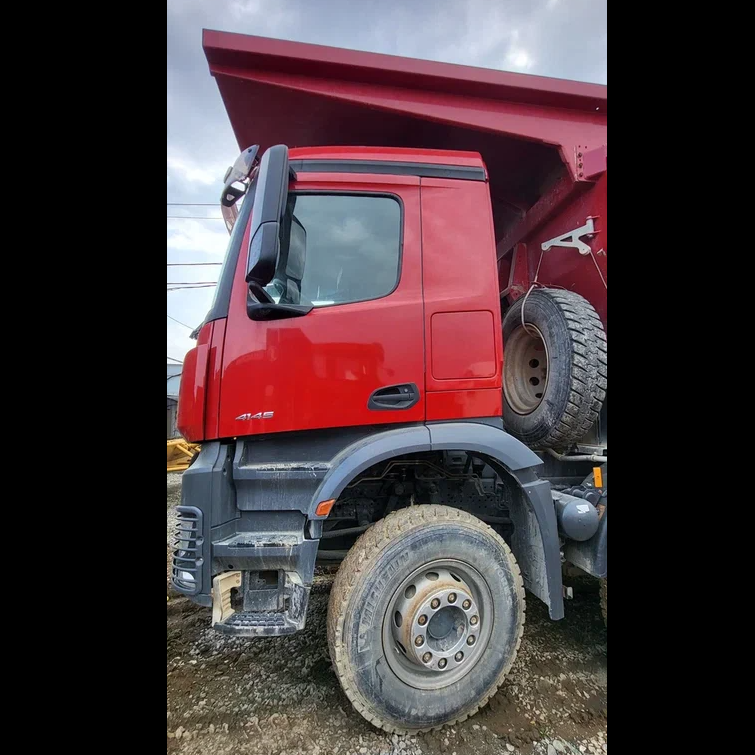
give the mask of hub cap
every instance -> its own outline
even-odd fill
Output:
[[[468,566],[446,562],[436,562],[419,569],[403,582],[390,603],[384,627],[384,640],[388,662],[399,677],[414,687],[429,689],[438,688],[452,683],[471,670],[485,649],[490,633],[490,592],[483,578]]]
[[[518,415],[530,415],[541,403],[547,387],[549,368],[549,357],[545,342],[540,331],[529,323],[526,329],[520,326],[509,336],[504,346],[504,393],[509,405]]]

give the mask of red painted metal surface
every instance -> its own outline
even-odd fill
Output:
[[[607,174],[604,173],[597,184],[585,185],[585,190],[577,193],[571,201],[563,205],[525,238],[528,263],[528,281],[512,294],[512,300],[524,293],[534,279],[539,264],[540,270],[537,280],[540,285],[558,287],[577,292],[594,305],[607,330]],[[541,246],[543,242],[583,226],[589,218],[593,218],[596,232],[594,236],[581,238],[590,248],[590,254],[583,255],[573,248],[553,247],[543,253]]]
[[[495,243],[487,183],[444,179],[421,179],[425,325],[427,340],[427,364],[454,370],[458,376],[452,379],[438,376],[433,368],[426,373],[427,393],[501,388],[502,348],[500,335],[501,325],[495,257]],[[449,340],[446,332],[435,335],[436,317],[449,313],[474,313],[475,323],[469,322],[466,330],[456,327],[469,319],[466,315],[455,324],[454,338]],[[480,316],[488,318],[482,331],[478,328]],[[444,350],[439,356],[433,352],[437,345]]]
[[[240,145],[287,143],[293,159],[365,159],[486,166],[490,183],[383,176],[300,173],[296,188],[393,192],[405,201],[402,278],[396,293],[377,301],[318,309],[303,318],[255,323],[246,317],[245,253],[240,256],[228,320],[203,329],[197,348],[187,356],[178,425],[189,439],[217,437],[368,424],[500,416],[502,359],[500,293],[513,302],[535,283],[575,290],[593,303],[605,323],[607,319],[607,102],[606,87],[207,31],[203,45]],[[366,399],[377,387],[413,381],[421,388],[422,401],[410,411],[369,412]],[[592,217],[596,235],[584,238],[590,254],[556,246],[543,253],[541,244],[584,225]],[[236,417],[272,411],[271,419],[240,419]]]
[[[576,183],[567,176],[562,176],[552,188],[541,196],[515,225],[509,228],[503,238],[498,241],[498,257],[500,258],[518,243],[530,235],[562,206],[566,204],[588,188],[588,184]]]
[[[222,381],[222,357],[225,340],[226,320],[221,319],[213,322],[213,329],[208,356],[205,425],[205,438],[210,439],[217,438],[219,433],[220,396]]]
[[[416,149],[408,150],[404,148],[344,146],[330,146],[324,147],[290,148],[289,153],[289,159],[293,161],[306,159],[317,160],[364,160],[447,165],[477,168],[486,168],[479,154],[463,151],[428,149]],[[373,179],[367,179],[367,183],[371,183]]]
[[[500,261],[499,284],[501,288],[501,296],[508,296],[513,302],[526,292],[530,284],[529,262],[527,246],[520,242],[514,248],[511,254],[506,256]],[[506,270],[507,276],[505,284],[501,275]]]
[[[597,148],[585,151],[581,158],[578,152],[578,159],[581,162],[577,164],[580,172],[583,172],[585,178],[589,180],[594,180],[603,173],[607,171],[607,145],[603,145]]]
[[[522,209],[530,208],[557,174],[578,181],[578,144],[590,150],[607,143],[607,90],[604,86],[382,55],[205,30],[203,44],[211,73],[215,76],[241,149],[258,142],[263,148],[279,142],[294,146],[353,144],[369,146],[468,150],[481,153],[490,172],[493,212],[498,240],[521,220]]]
[[[492,312],[488,310],[471,312],[445,312],[435,313],[431,319],[431,361],[432,375],[435,380],[459,380],[488,378],[495,377],[497,368],[496,341],[498,337]]]
[[[600,85],[401,57],[213,30],[203,30],[203,49],[212,68],[223,67],[237,68],[242,71],[267,70],[291,75],[306,73],[313,76],[380,85],[390,84],[409,88],[505,99],[522,103],[590,112],[606,108],[606,87]]]
[[[251,321],[246,312],[246,255],[240,255],[227,323],[223,363],[219,432],[221,437],[336,427],[423,421],[425,417],[424,382],[424,329],[422,311],[422,283],[419,190],[419,178],[413,177],[300,173],[296,190],[327,190],[388,193],[398,195],[404,204],[404,233],[401,277],[397,289],[391,295],[374,301],[317,308],[305,317],[265,322]],[[379,388],[404,383],[417,383],[423,398],[415,407],[405,411],[368,411],[369,396]],[[270,419],[238,419],[241,415],[273,412]]]
[[[208,323],[202,327],[197,339],[197,345],[187,353],[184,359],[179,395],[177,421],[178,430],[186,439],[192,442],[197,442],[206,438],[204,425],[208,360],[210,346],[215,323]]]
[[[499,417],[502,415],[502,391],[498,389],[490,389],[486,390],[467,390],[427,393],[427,421],[450,420],[464,418]]]

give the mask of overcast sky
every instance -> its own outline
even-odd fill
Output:
[[[201,29],[207,28],[463,64],[607,84],[607,0],[348,0],[167,0],[167,202],[213,203],[210,207],[167,207],[167,215],[220,218],[218,202],[222,176],[239,152],[214,80],[210,75],[201,45]],[[167,262],[221,262],[229,237],[221,220],[167,219]],[[167,292],[167,314],[193,327],[201,322],[212,300],[212,288]],[[188,338],[190,330],[167,319],[167,355],[180,359],[195,343]],[[168,267],[168,281],[215,281],[220,267]]]

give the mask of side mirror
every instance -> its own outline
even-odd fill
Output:
[[[286,145],[276,145],[268,149],[263,155],[258,172],[255,199],[252,211],[246,281],[260,287],[267,285],[273,279],[280,250],[280,227],[286,207],[288,195],[289,172],[288,149]]]
[[[295,216],[291,216],[291,220],[289,236],[288,253],[286,263],[286,275],[291,279],[297,282],[300,286],[303,280],[306,260],[306,249],[307,237],[306,230],[299,220]]]
[[[257,157],[260,145],[253,145],[241,153],[232,166],[228,168],[224,177],[224,186],[221,196],[221,212],[228,231],[231,233],[238,216],[237,202],[247,191],[254,171],[258,162]],[[242,184],[236,187],[232,184]]]
[[[296,174],[290,169],[287,145],[277,145],[268,149],[262,157],[256,181],[255,195],[250,226],[250,238],[246,279],[250,292],[247,302],[247,313],[250,319],[262,321],[305,316],[314,309],[312,304],[290,303],[275,303],[264,287],[272,281],[275,275],[281,251],[280,237],[288,201],[288,181],[296,179]],[[294,234],[294,248],[292,257],[290,245],[285,263],[287,274],[294,280],[303,275],[305,260],[306,230],[298,222]]]

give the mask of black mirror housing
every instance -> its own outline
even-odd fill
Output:
[[[261,225],[251,238],[249,249],[248,268],[246,279],[247,283],[262,286],[267,285],[273,279],[275,272],[280,251],[280,222],[269,222]]]
[[[255,201],[252,212],[246,282],[264,286],[272,280],[277,264],[280,246],[280,226],[286,206],[288,195],[289,172],[288,149],[286,145],[276,145],[268,149],[262,157],[257,178]]]
[[[259,321],[274,320],[305,316],[312,311],[313,305],[274,303],[263,288],[273,280],[280,256],[280,237],[288,200],[288,190],[289,180],[296,180],[296,174],[290,169],[287,145],[276,145],[267,150],[261,160],[256,181],[255,197],[250,224],[250,236],[246,280],[249,286],[249,296],[247,302],[247,313],[250,319]],[[301,255],[291,260],[294,272],[303,272],[304,263],[303,248],[296,250]],[[296,237],[300,242],[299,247],[306,243],[306,233],[302,227]]]

